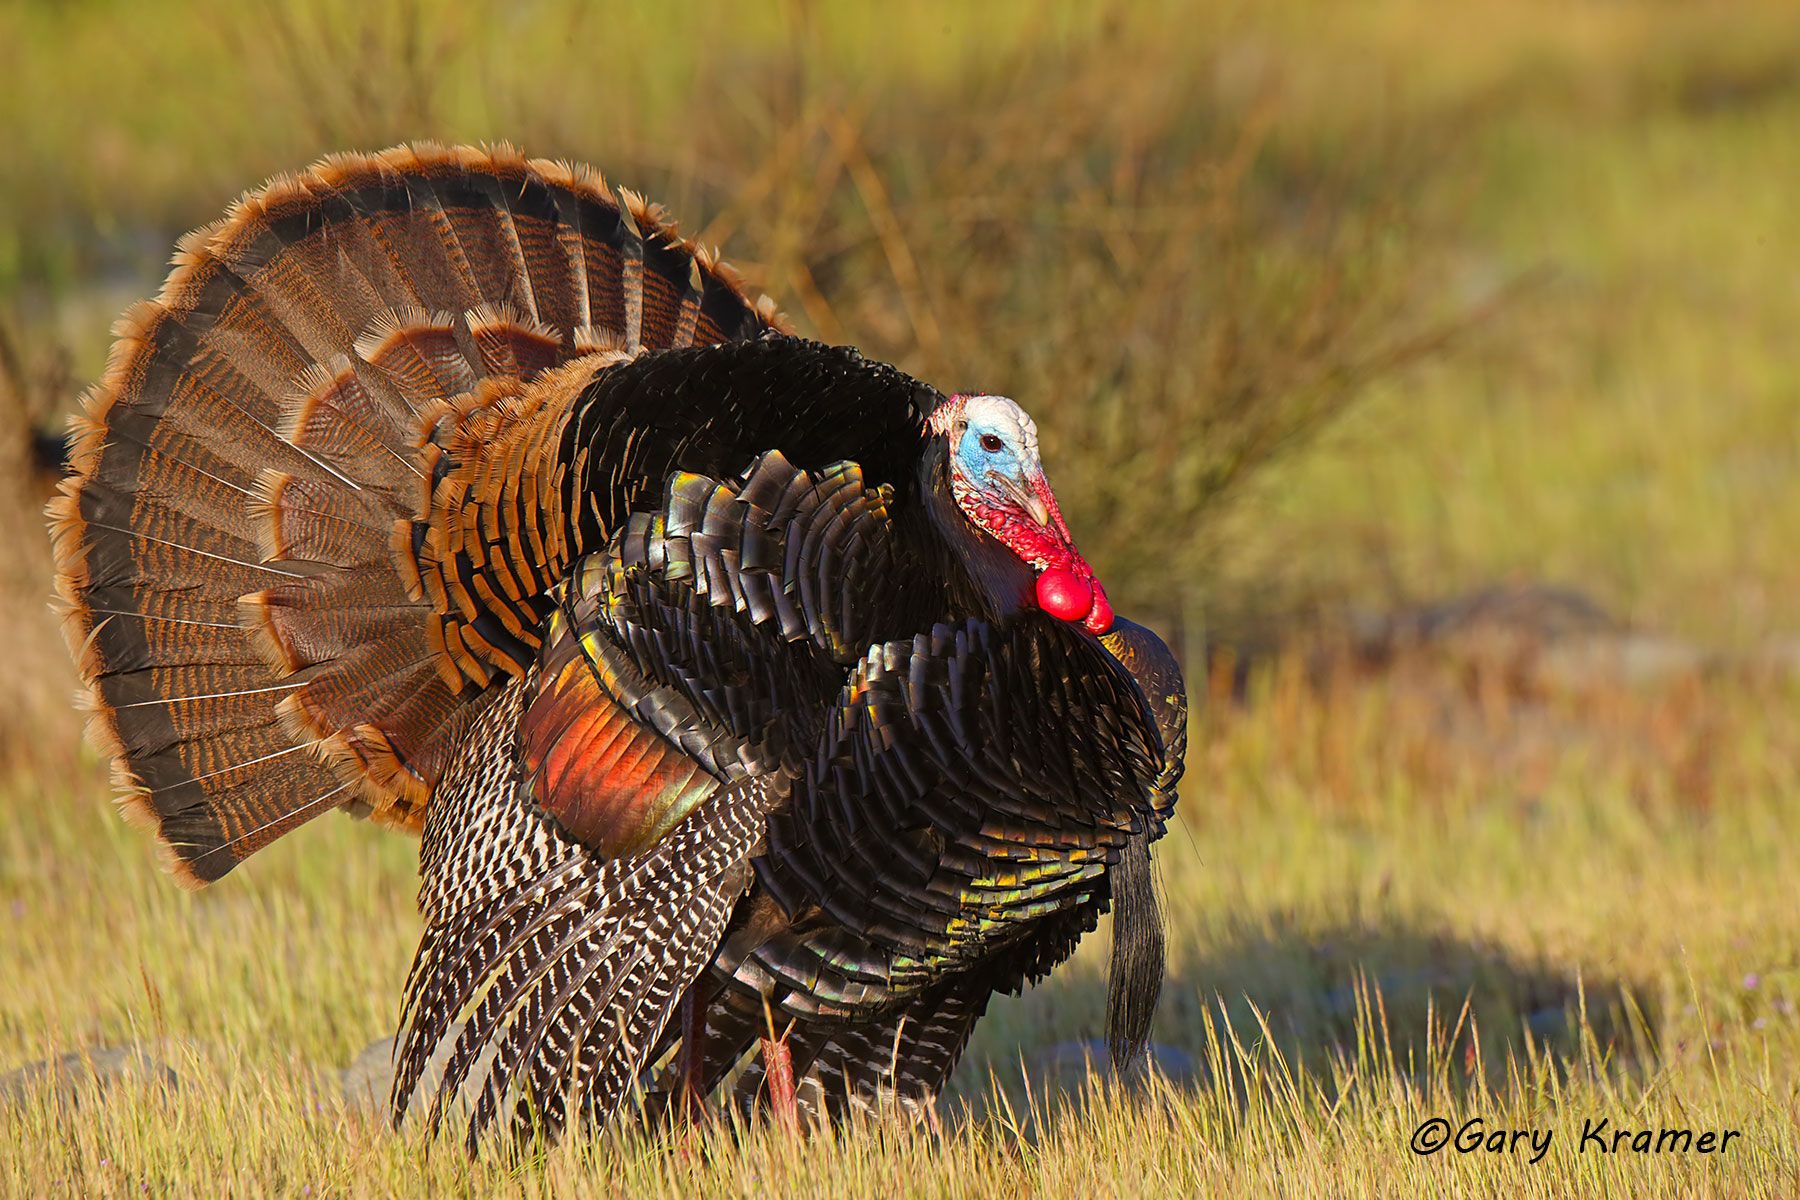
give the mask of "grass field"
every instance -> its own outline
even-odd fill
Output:
[[[10,904],[0,1062],[137,1040],[151,1045],[184,1080],[173,1096],[124,1084],[69,1111],[42,1100],[14,1109],[0,1137],[0,1187],[22,1196],[53,1180],[80,1194],[248,1192],[413,1196],[514,1189],[553,1195],[1074,1194],[1568,1194],[1582,1186],[1632,1195],[1788,1194],[1800,1170],[1795,1084],[1800,1050],[1794,923],[1796,689],[1696,698],[1732,707],[1715,758],[1719,801],[1701,806],[1668,783],[1678,772],[1624,770],[1579,753],[1549,760],[1544,788],[1528,797],[1472,759],[1427,764],[1388,735],[1410,701],[1382,685],[1339,697],[1328,709],[1290,680],[1242,712],[1203,723],[1185,821],[1162,847],[1174,955],[1156,1036],[1200,1061],[1199,1079],[1145,1096],[1027,1105],[1016,1082],[1018,1056],[1100,1027],[1105,940],[1097,938],[1051,982],[990,1016],[958,1084],[980,1101],[990,1069],[1012,1098],[943,1140],[874,1128],[792,1146],[769,1134],[709,1138],[685,1152],[639,1141],[559,1151],[514,1171],[389,1131],[372,1110],[342,1107],[331,1073],[387,1028],[416,933],[409,845],[344,821],[323,822],[256,861],[241,884],[196,896],[177,892],[152,870],[141,838],[65,785],[22,793],[0,846]],[[1413,1157],[1407,1139],[1427,1117],[1554,1131],[1547,1154]],[[1740,1129],[1726,1155],[1615,1155],[1577,1149],[1585,1119],[1626,1128]]]
[[[0,1068],[137,1043],[181,1077],[173,1092],[143,1078],[72,1098],[47,1082],[0,1095],[0,1193],[371,1195],[1792,1195],[1800,1192],[1800,596],[1800,226],[1790,182],[1800,170],[1800,20],[1787,5],[1468,3],[1451,19],[1419,0],[1210,6],[907,6],[879,20],[844,5],[711,6],[681,25],[660,7],[295,4],[1,5],[0,386],[9,428],[56,419],[102,363],[111,316],[155,285],[170,243],[260,177],[335,149],[418,136],[515,139],[534,153],[594,160],[727,249],[812,334],[857,343],[942,383],[1009,392],[1035,412],[1069,519],[1126,613],[1147,615],[1185,648],[1200,706],[1179,822],[1157,852],[1171,926],[1170,978],[1156,1030],[1182,1077],[1127,1094],[1072,1084],[1065,1051],[1102,1027],[1105,931],[1044,987],[999,1005],[980,1029],[943,1136],[871,1126],[796,1143],[766,1131],[715,1131],[674,1146],[628,1136],[511,1165],[463,1158],[340,1098],[336,1072],[390,1028],[417,931],[413,843],[334,816],[307,827],[203,895],[162,878],[147,839],[108,810],[104,768],[76,743],[70,674],[46,609],[48,557],[21,445],[0,444],[0,591],[17,623],[0,735]],[[1434,641],[1374,668],[1328,651],[1368,616],[1490,585],[1544,580],[1580,589],[1629,632]],[[1546,1152],[1413,1154],[1413,1132],[1429,1118],[1553,1134]],[[1722,1153],[1604,1153],[1580,1136],[1601,1119],[1617,1129],[1739,1130]],[[1236,678],[1229,649],[1257,652]]]

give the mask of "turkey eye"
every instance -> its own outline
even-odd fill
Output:
[[[983,450],[990,453],[998,453],[1003,447],[1004,443],[1000,437],[991,433],[981,435],[980,444]]]

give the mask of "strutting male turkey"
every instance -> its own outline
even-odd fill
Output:
[[[393,1107],[403,1116],[434,1050],[455,1039],[432,1109],[470,1087],[469,1144],[498,1118],[555,1136],[572,1121],[605,1122],[632,1096],[665,1113],[701,1105],[729,1083],[739,1104],[826,1115],[871,1102],[930,1105],[992,995],[1042,977],[1116,904],[1109,1034],[1119,1055],[1141,1051],[1161,978],[1163,945],[1147,855],[1171,812],[1186,738],[1180,670],[1155,635],[1114,615],[1045,482],[1033,423],[1011,399],[941,393],[851,350],[798,339],[710,253],[681,239],[658,210],[585,169],[491,150],[420,145],[328,160],[243,197],[222,220],[182,239],[161,295],[130,310],[73,439],[73,471],[52,509],[67,628],[128,813],[154,825],[178,880],[199,887],[317,814],[340,808],[420,831],[424,936],[405,990]]]

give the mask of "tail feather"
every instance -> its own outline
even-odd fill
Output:
[[[465,320],[484,369],[491,375],[524,379],[533,377],[561,361],[562,349],[560,336],[548,327],[522,315],[509,303],[491,304],[483,303],[467,311]]]
[[[381,311],[353,345],[358,357],[385,375],[407,401],[418,409],[444,397],[462,395],[475,387],[480,358],[466,353],[459,339],[457,318],[448,312],[431,312],[416,306]]]
[[[307,482],[281,472],[267,470],[260,475],[248,511],[257,539],[257,547],[265,561],[308,561],[344,568],[379,563],[390,554],[392,527],[384,505],[360,491],[332,483]]]
[[[650,207],[584,169],[523,157],[514,150],[418,145],[371,155],[339,155],[242,198],[223,219],[182,238],[162,293],[122,317],[109,366],[74,427],[70,478],[51,507],[68,636],[92,693],[95,737],[114,757],[128,810],[156,824],[184,882],[207,883],[274,837],[322,811],[360,801],[388,820],[414,826],[483,687],[508,666],[509,632],[476,615],[472,598],[508,592],[499,613],[531,615],[532,570],[499,560],[556,544],[556,531],[518,526],[496,555],[484,533],[456,536],[476,575],[434,589],[413,564],[412,525],[432,515],[431,428],[447,402],[477,408],[597,347],[626,358],[642,349],[750,336],[775,322],[770,308],[751,304],[725,268],[680,238]],[[466,622],[437,622],[460,599]],[[534,479],[542,463],[509,467]],[[549,448],[540,428],[530,450]]]

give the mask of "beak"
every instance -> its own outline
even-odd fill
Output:
[[[1048,528],[1051,523],[1051,515],[1047,504],[1027,482],[1010,476],[994,476],[997,486],[1041,527]]]

